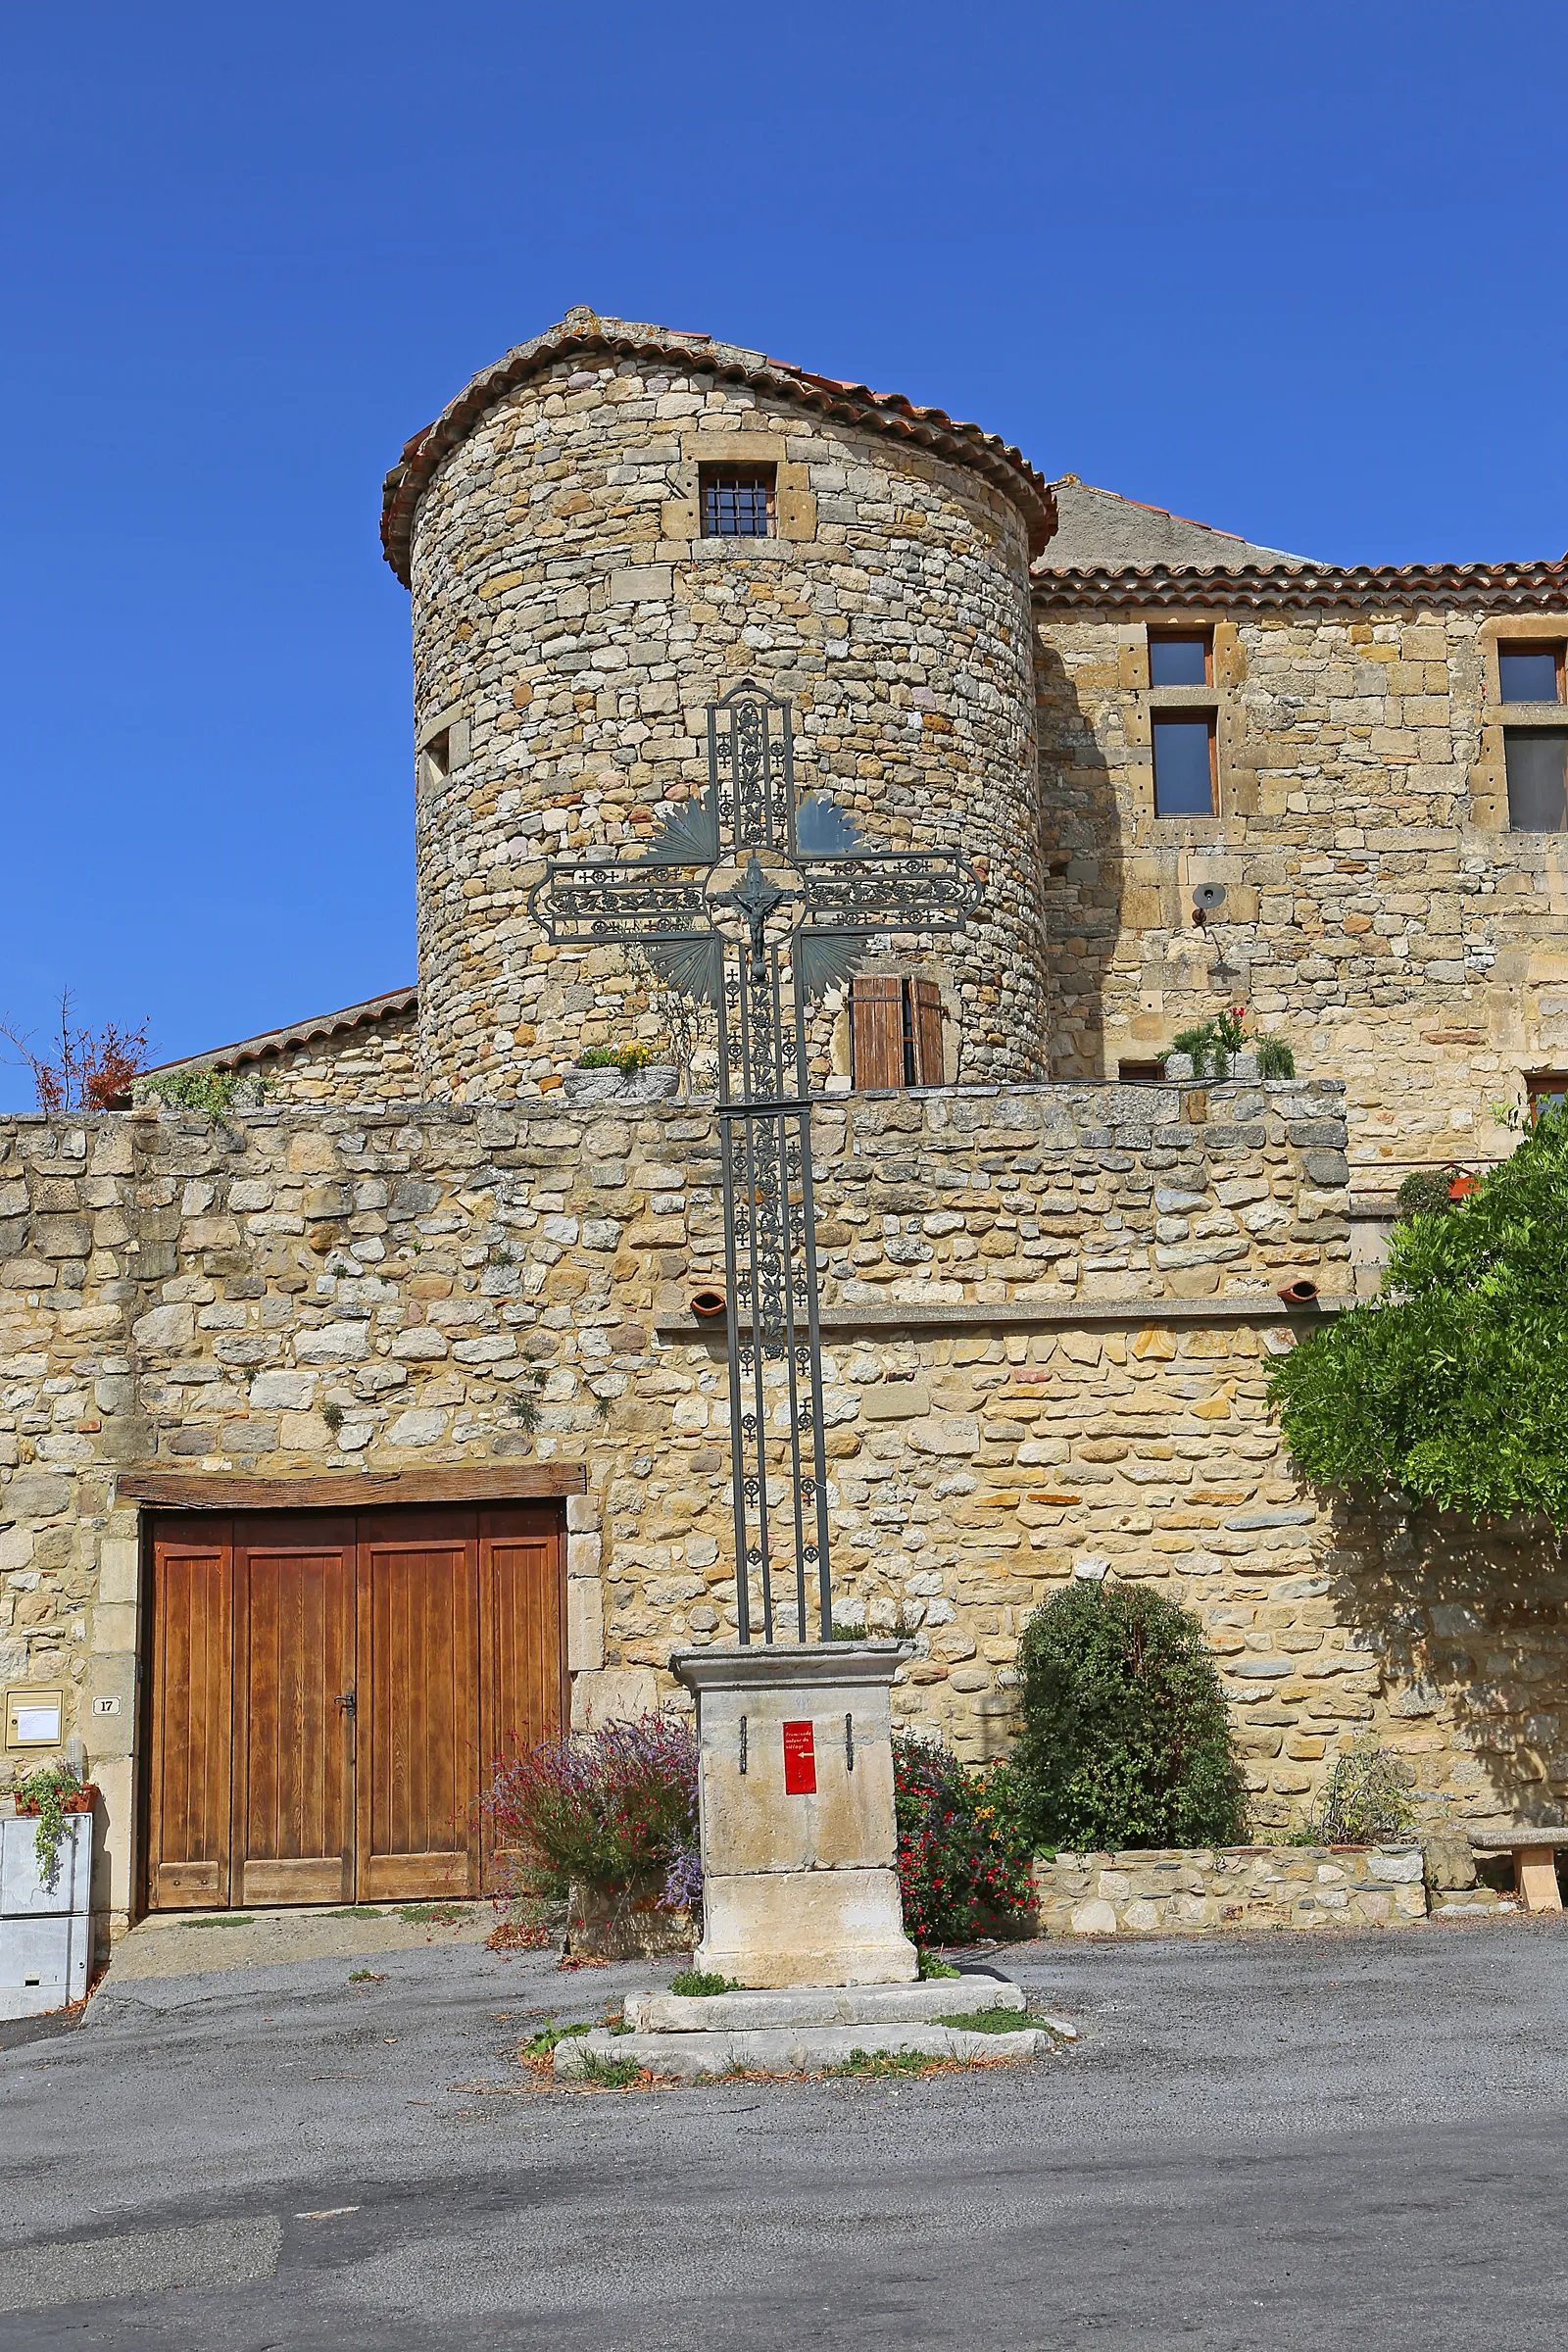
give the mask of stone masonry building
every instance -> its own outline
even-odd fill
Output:
[[[705,783],[707,707],[747,678],[791,703],[800,789],[827,786],[878,847],[960,849],[981,879],[977,915],[956,937],[884,942],[819,1008],[811,1033],[836,1592],[841,1618],[910,1637],[897,1707],[979,1758],[1006,1745],[1021,1624],[1064,1577],[1150,1577],[1201,1612],[1233,1700],[1259,1831],[1298,1820],[1345,1738],[1371,1727],[1414,1761],[1423,1811],[1484,1822],[1558,1814],[1568,1789],[1567,1587],[1552,1540],[1338,1505],[1297,1480],[1263,1400],[1269,1356],[1370,1279],[1397,1181],[1414,1163],[1484,1160],[1509,1146],[1493,1108],[1568,1084],[1568,572],[1562,563],[1336,570],[1057,479],[971,424],[721,343],[576,312],[473,379],[387,477],[383,543],[414,603],[418,984],[198,1058],[268,1084],[217,1117],[147,1102],[90,1118],[0,1120],[0,1684],[59,1703],[59,1739],[81,1738],[104,1799],[101,1919],[117,1927],[140,1909],[477,1891],[491,1866],[477,1805],[487,1759],[518,1740],[669,1699],[672,1649],[734,1636],[725,1354],[690,1299],[723,1277],[710,1042],[650,970],[609,949],[552,946],[528,906],[546,856],[627,856]],[[1158,1065],[1177,1031],[1238,1002],[1296,1051],[1297,1081],[1165,1084]],[[571,1073],[584,1048],[638,1039],[681,1070],[678,1096],[634,1081],[594,1103]]]

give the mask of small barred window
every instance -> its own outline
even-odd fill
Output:
[[[772,535],[774,527],[776,468],[771,466],[735,466],[706,465],[700,467],[702,533],[704,537],[745,536],[758,537]]]

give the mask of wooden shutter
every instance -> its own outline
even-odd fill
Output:
[[[938,984],[931,979],[916,977],[909,982],[912,1004],[914,1084],[921,1087],[941,1086],[944,1082],[943,1025],[941,996]]]
[[[904,983],[901,978],[861,977],[852,981],[851,1012],[852,1032],[852,1072],[855,1086],[859,1089],[901,1089],[905,1084],[904,1030]]]

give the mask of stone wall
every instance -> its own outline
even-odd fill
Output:
[[[1152,608],[1147,613],[1053,612],[1038,611],[1041,760],[1052,876],[1047,908],[1055,1077],[1090,1077],[1155,1054],[1179,1029],[1235,1002],[1348,1082],[1351,1155],[1363,1182],[1395,1187],[1412,1162],[1499,1158],[1510,1145],[1491,1106],[1519,1100],[1524,1072],[1568,1066],[1568,846],[1561,835],[1509,832],[1501,729],[1530,715],[1498,702],[1496,644],[1564,634],[1568,616],[1450,610],[1231,613]],[[1210,820],[1153,816],[1148,628],[1213,623],[1215,690],[1165,690],[1169,705],[1213,703],[1217,711],[1221,814]],[[1192,921],[1192,886],[1207,878],[1227,885],[1220,916],[1200,929]]]
[[[840,1614],[912,1639],[895,1705],[981,1758],[1009,1740],[1018,1634],[1030,1611],[1071,1575],[1147,1577],[1201,1612],[1235,1706],[1258,1828],[1286,1828],[1309,1801],[1346,1735],[1374,1728],[1418,1761],[1421,1804],[1497,1822],[1568,1794],[1559,1583],[1538,1544],[1495,1580],[1484,1545],[1429,1560],[1396,1526],[1340,1523],[1298,1486],[1265,1408],[1268,1359],[1292,1340],[1275,1286],[1305,1271],[1329,1298],[1348,1289],[1341,1094],[1319,1086],[964,1090],[849,1099],[817,1121],[826,1430]],[[569,1504],[570,1660],[578,1721],[671,1696],[671,1649],[732,1637],[735,1619],[724,1347],[687,1312],[688,1292],[721,1263],[716,1143],[709,1110],[679,1103],[574,1111],[550,1102],[500,1108],[265,1108],[220,1120],[165,1112],[0,1122],[0,1682],[64,1683],[107,1798],[119,1902],[128,1885],[140,1514],[116,1484],[125,1465],[274,1477],[531,1461],[582,1463],[588,1491]],[[96,1693],[122,1699],[112,1719],[86,1711]]]
[[[875,847],[960,849],[986,868],[983,915],[937,956],[955,1009],[954,1067],[964,1078],[1040,1076],[1044,1057],[1041,907],[1026,523],[1017,507],[981,472],[920,445],[814,412],[691,359],[574,354],[542,363],[472,423],[419,497],[412,550],[417,760],[417,867],[422,1015],[431,1087],[474,1102],[549,1091],[581,1047],[625,1033],[641,998],[618,951],[551,948],[526,906],[545,855],[637,848],[653,823],[707,783],[705,706],[748,677],[793,701],[798,789],[830,788]],[[704,539],[698,524],[698,466],[709,460],[777,465],[777,535]]]
[[[1421,1846],[1408,1843],[1384,1847],[1352,1846],[1317,1847],[1280,1846],[1059,1854],[1033,1867],[1041,1936],[1199,1933],[1219,1928],[1247,1929],[1388,1926],[1425,1919],[1428,1910]]]

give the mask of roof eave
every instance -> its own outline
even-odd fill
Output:
[[[513,349],[470,380],[435,420],[411,438],[384,482],[381,535],[385,560],[404,586],[410,585],[413,533],[418,501],[444,457],[466,437],[481,415],[527,377],[579,351],[682,361],[727,380],[742,381],[816,410],[902,439],[912,439],[986,475],[1024,514],[1031,558],[1043,553],[1056,527],[1057,514],[1051,486],[1016,448],[971,424],[954,420],[941,411],[917,408],[901,395],[879,395],[868,387],[817,376],[760,354],[680,331],[589,316],[580,324],[564,322]]]

